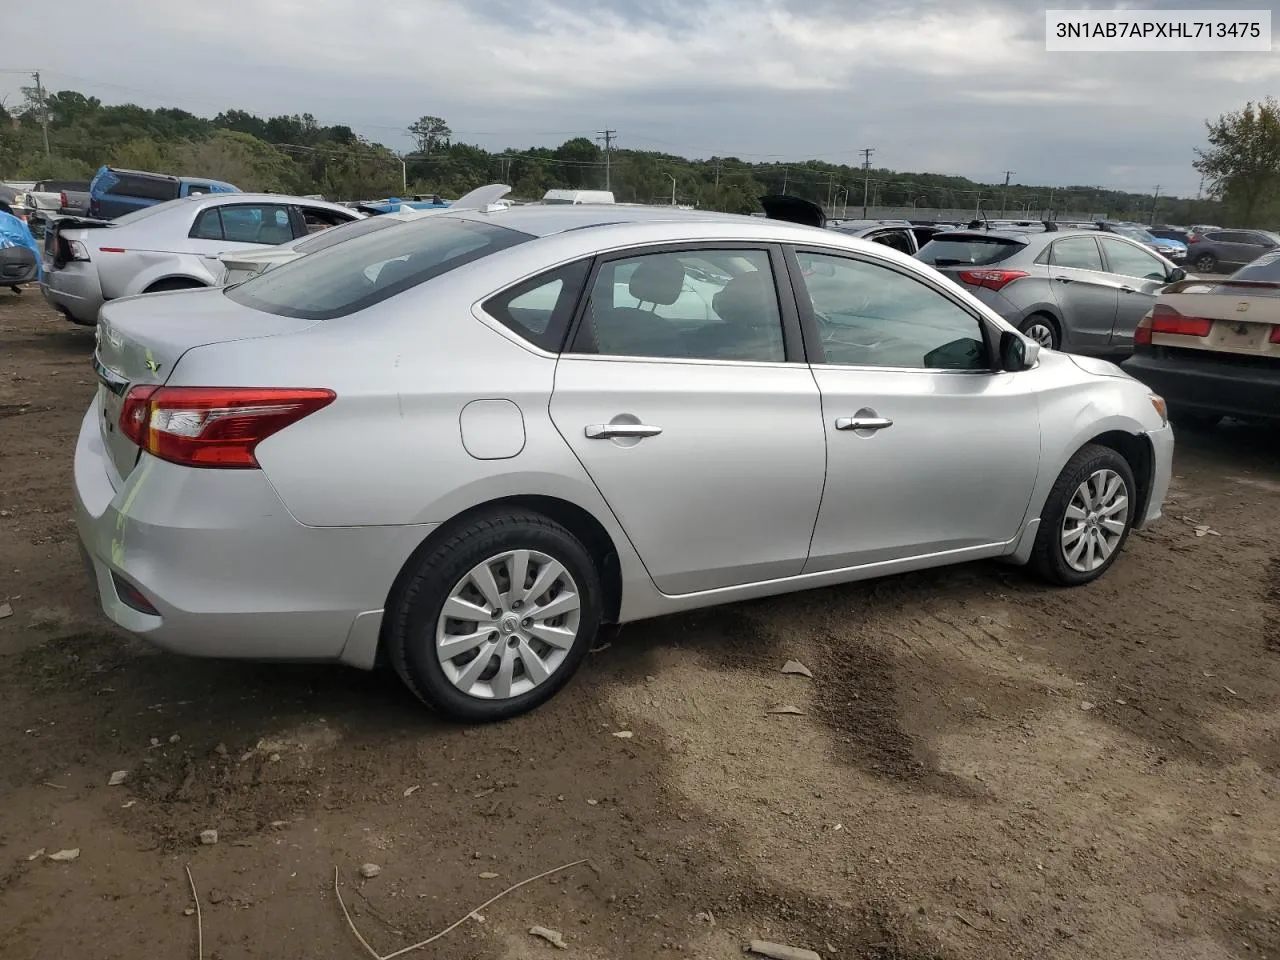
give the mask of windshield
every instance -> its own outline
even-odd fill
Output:
[[[267,313],[322,321],[357,312],[458,267],[534,238],[530,235],[491,224],[438,215],[406,223],[397,231],[377,230],[282,265],[226,289],[225,295],[241,304]]]
[[[376,217],[372,217],[330,228],[296,243],[293,248],[296,252],[304,254],[314,253],[342,242],[404,222],[400,220]]]
[[[1025,245],[1006,238],[987,236],[937,236],[925,244],[916,255],[917,259],[936,267],[957,266],[981,266],[1000,262],[1010,257]]]

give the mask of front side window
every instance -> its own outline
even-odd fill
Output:
[[[652,254],[602,263],[594,281],[573,348],[574,352],[616,356],[768,362],[782,362],[785,358],[782,324],[775,279],[767,250],[707,249]]]
[[[1157,257],[1137,245],[1106,237],[1100,237],[1099,241],[1103,247],[1111,273],[1138,279],[1157,280],[1165,280],[1167,276],[1166,267]]]
[[[224,294],[238,303],[269,313],[315,320],[330,319],[355,313],[465,264],[532,239],[531,235],[488,223],[441,215],[408,222],[393,230],[378,230],[302,257],[255,276],[226,290]]]
[[[800,251],[797,255],[808,297],[811,302],[826,364],[945,370],[981,370],[990,369],[981,321],[951,300],[920,281],[886,266],[834,255]]]

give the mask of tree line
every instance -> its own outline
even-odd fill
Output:
[[[663,152],[614,148],[607,157],[599,143],[587,137],[574,137],[555,147],[535,146],[494,151],[454,141],[447,121],[426,115],[405,127],[415,149],[403,155],[356,133],[350,126],[320,124],[310,113],[264,117],[233,108],[206,119],[181,109],[107,103],[70,89],[39,96],[33,88],[24,88],[24,103],[8,111],[0,105],[0,176],[6,179],[87,178],[101,164],[226,180],[246,190],[323,195],[332,199],[369,199],[406,193],[456,196],[488,182],[509,183],[516,198],[535,199],[551,188],[612,189],[619,201],[651,203],[678,203],[742,213],[758,212],[760,195],[788,192],[858,216],[865,198],[870,207],[916,208],[924,216],[936,209],[982,210],[989,216],[1038,217],[1051,210],[1127,219],[1264,225],[1280,216],[1276,200],[1280,177],[1280,124],[1274,99],[1209,123],[1208,147],[1198,151],[1195,165],[1206,178],[1206,199],[1158,197],[1083,185],[1063,187],[979,183],[964,177],[874,169],[816,161],[756,163],[730,156],[691,159]]]

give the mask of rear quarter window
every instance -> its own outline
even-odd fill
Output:
[[[952,237],[936,237],[928,242],[916,255],[917,259],[936,267],[967,265],[974,266],[990,265],[1007,259],[1024,247],[1021,243],[1003,238],[983,236],[956,236]]]
[[[225,295],[237,302],[268,313],[313,320],[327,320],[358,312],[458,267],[532,239],[531,235],[492,224],[439,215],[406,224],[395,230],[379,230],[321,250],[255,276],[225,291]]]

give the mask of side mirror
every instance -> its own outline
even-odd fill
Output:
[[[1039,344],[1017,333],[1010,331],[1003,331],[1000,336],[999,349],[1000,369],[1012,372],[1030,369],[1037,361],[1040,348]]]
[[[1187,272],[1182,267],[1174,267],[1169,273],[1167,279],[1167,283],[1177,283],[1187,278]]]

